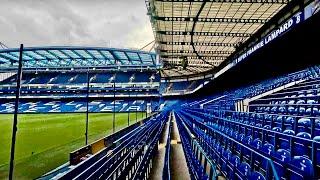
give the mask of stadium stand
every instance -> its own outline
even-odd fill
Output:
[[[47,47],[25,48],[23,58],[26,70],[22,74],[21,92],[17,93],[18,74],[9,72],[16,68],[18,59],[18,49],[0,50],[0,66],[9,71],[0,76],[0,114],[12,114],[16,108],[14,102],[16,95],[20,95],[18,114],[47,113],[86,113],[86,142],[69,153],[69,161],[38,178],[43,180],[52,179],[186,179],[204,180],[215,179],[248,180],[299,180],[320,179],[320,68],[316,48],[309,40],[319,41],[319,0],[230,0],[208,1],[186,0],[188,1],[145,0],[155,36],[156,53],[124,49],[84,47]],[[89,113],[106,113],[113,114],[105,120],[113,126],[113,133],[88,143]],[[126,113],[126,126],[115,129],[116,113]],[[130,122],[130,112],[139,112],[147,114],[141,121]],[[63,61],[61,65],[50,59],[57,59]]]
[[[183,109],[177,111],[182,124],[188,124],[189,130],[193,132],[208,154],[215,163],[223,176],[232,179],[236,177],[242,179],[250,178],[267,179],[277,178],[286,179],[311,179],[319,176],[320,165],[318,160],[319,134],[318,106],[317,101],[319,71],[312,71],[319,68],[317,66],[310,69],[271,80],[225,93],[226,97],[206,104],[204,108],[191,102],[183,105]],[[280,86],[290,83],[292,81],[297,81],[298,83],[251,102],[247,111],[236,111],[236,102],[262,94],[267,91],[273,90]],[[203,169],[194,167],[199,171],[197,176],[201,176],[205,174]],[[232,171],[235,167],[236,171]]]

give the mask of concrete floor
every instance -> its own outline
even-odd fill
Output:
[[[165,148],[168,136],[169,126],[169,122],[167,122],[164,128],[164,130],[159,141],[158,147],[158,151],[155,156],[152,163],[152,168],[150,174],[149,179],[154,180],[162,180],[163,169],[164,165],[164,161],[166,148]]]
[[[180,138],[179,132],[178,130],[174,116],[173,117],[173,124],[172,135],[171,146],[170,159],[171,175],[171,179],[176,180],[190,180],[190,177],[189,172],[184,153]]]
[[[172,118],[173,124],[173,128],[171,134],[171,139],[170,143],[171,147],[170,156],[170,171],[171,179],[174,180],[190,180],[190,176],[183,149],[181,142],[179,133],[176,122],[174,116],[171,115],[170,118]],[[165,148],[168,136],[169,126],[169,122],[171,121],[168,121],[165,126],[158,145],[158,151],[152,163],[152,168],[150,174],[149,179],[154,180],[162,180],[164,161],[166,148]],[[218,179],[221,180],[225,180],[225,177],[219,176]]]

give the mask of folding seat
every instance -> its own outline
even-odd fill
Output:
[[[255,172],[252,172],[248,179],[251,180],[265,180],[266,178],[259,172],[253,171]]]
[[[270,134],[269,132],[269,136],[270,140],[269,142],[272,144],[276,143],[275,142],[275,138],[279,136],[277,135],[276,134],[271,132]],[[273,126],[272,131],[277,132],[282,132],[282,129],[279,127],[274,127]]]
[[[306,107],[304,106],[300,106],[298,109],[298,114],[301,115],[306,115]]]
[[[270,111],[272,112],[270,113],[276,114],[278,109],[278,107],[277,106],[273,106]]]
[[[239,117],[239,112],[233,112],[232,115],[233,120],[234,119],[238,119]]]
[[[269,131],[265,131],[263,132],[264,134],[265,139],[262,139],[267,141],[270,142],[272,138],[272,135]],[[267,130],[271,130],[271,126],[270,125],[266,125],[262,127],[264,128],[263,129]]]
[[[320,119],[315,119],[314,132],[314,136],[320,136]]]
[[[262,131],[263,130],[259,129],[258,128],[262,128],[262,124],[256,124],[256,126],[254,127],[258,127],[257,128],[253,128],[253,139],[257,138],[261,138],[262,136]]]
[[[228,134],[226,134],[230,137],[233,137],[233,132],[234,132],[232,128],[229,128]]]
[[[271,126],[276,127],[282,127],[283,116],[276,116],[276,117],[273,122],[273,125]]]
[[[314,171],[312,163],[310,159],[304,156],[294,156],[291,161],[288,165],[289,177],[290,180],[300,180],[304,179],[308,180],[309,179],[313,179],[314,175]]]
[[[279,103],[283,105],[287,104],[287,101],[286,100],[283,100]]]
[[[290,105],[295,104],[295,100],[289,100],[288,103]]]
[[[235,155],[233,155],[230,160],[227,166],[227,179],[234,179],[235,170],[239,165],[241,161],[240,160],[239,156]]]
[[[243,144],[245,136],[245,135],[241,133],[241,134],[238,135],[237,140],[239,143]],[[236,145],[237,149],[236,147],[236,151],[239,155],[241,152],[242,148],[243,147],[239,144]]]
[[[259,152],[261,150],[262,146],[263,145],[261,140],[258,138],[257,138],[253,140],[250,145],[254,150]],[[261,163],[261,157],[257,155],[254,152],[253,155],[254,163],[255,167],[259,168],[259,167]]]
[[[256,114],[255,124],[262,124],[263,122],[263,115],[261,114]]]
[[[252,140],[252,136],[247,136],[243,139],[243,143],[247,148],[247,145],[251,145]],[[249,160],[251,153],[251,151],[246,148],[243,148],[243,154],[246,159]]]
[[[280,135],[279,139],[280,143],[280,148],[285,149],[290,149],[290,137],[285,135],[288,135],[294,136],[295,134],[296,133],[292,130],[288,129],[286,130],[284,130],[283,133],[284,135]]]
[[[298,96],[296,97],[302,98],[306,97],[304,94],[304,92],[298,92]]]
[[[285,106],[281,106],[278,108],[278,112],[281,114],[285,114],[287,111]]]
[[[301,132],[297,134],[296,137],[300,137],[298,138],[295,138],[293,145],[294,144],[293,150],[294,155],[303,155],[310,156],[309,147],[310,143],[307,140],[311,139],[311,135],[309,133],[303,132]],[[304,139],[299,139],[302,138]]]
[[[263,125],[265,126],[266,125],[271,125],[272,119],[272,115],[268,114],[269,115],[265,115],[264,120],[265,121]]]
[[[255,112],[261,113],[264,112],[264,107],[256,107],[255,110]]]
[[[308,99],[306,102],[306,104],[316,104],[317,103],[315,99]],[[312,97],[312,94],[311,95]],[[308,95],[307,96],[308,98]]]
[[[290,117],[290,116],[284,119],[284,129],[287,130],[288,129],[293,130],[295,121],[295,117]]]
[[[256,114],[255,113],[251,113],[250,115],[249,113],[249,124],[252,124],[250,123],[255,122],[256,118]]]
[[[226,135],[229,133],[229,127],[225,127],[223,131]]]
[[[241,180],[243,179],[247,179],[248,177],[251,173],[251,168],[249,164],[244,162],[240,164],[237,168],[236,174],[237,178]]]
[[[287,109],[288,114],[293,115],[296,113],[295,108],[294,106],[289,106]]]
[[[315,174],[316,172],[316,177],[320,177],[320,136],[317,136],[313,138],[314,142],[314,144],[313,144],[315,149],[314,158],[314,162],[316,165]]]
[[[232,137],[233,139],[237,140],[238,138],[239,132],[235,129],[233,132]]]
[[[306,115],[313,116],[318,116],[319,114],[319,109],[316,107],[308,107],[305,112]]]
[[[227,162],[231,159],[232,155],[232,152],[228,149],[224,150],[223,149],[221,161],[221,165],[222,171],[227,172]]]
[[[273,155],[274,153],[274,149],[275,149],[273,145],[269,143],[265,143],[262,147],[261,150],[263,154],[267,157],[269,157]],[[261,162],[262,166],[259,167],[263,170],[265,170],[268,164],[268,161],[265,159],[263,157]]]
[[[287,178],[287,177],[286,171],[287,165],[291,160],[291,156],[289,151],[284,149],[279,149],[274,153],[273,158],[274,156],[274,163],[277,173],[280,179],[281,178]]]
[[[311,124],[311,120],[308,118],[302,118],[298,120],[297,131],[297,133],[302,132],[310,132]]]
[[[294,98],[298,96],[295,95],[291,95],[290,98]]]
[[[262,141],[258,138],[255,139],[250,143],[251,147],[252,147],[257,150],[259,150],[262,146]]]

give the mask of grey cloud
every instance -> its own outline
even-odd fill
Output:
[[[9,0],[0,0],[0,41],[6,44],[10,47],[18,47],[19,43],[23,43],[27,46],[67,45],[104,46],[110,45],[114,47],[139,48],[146,44],[154,39],[149,19],[145,5],[144,0]]]

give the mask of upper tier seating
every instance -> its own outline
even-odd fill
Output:
[[[53,73],[55,72],[42,73],[24,73],[22,77],[22,84],[26,84],[30,85],[35,84],[82,84],[87,83],[87,74],[84,72],[79,72]],[[109,83],[113,82],[110,77],[115,77],[117,83],[142,82],[148,83],[151,82],[159,82],[160,77],[157,73],[153,72],[119,72],[115,73],[109,72],[111,73],[90,73],[89,77],[90,83]],[[0,85],[15,85],[17,76],[15,75],[0,82]]]
[[[206,152],[217,165],[218,171],[224,176],[230,179],[272,179],[278,177],[281,179],[320,179],[320,107],[319,90],[320,84],[319,71],[319,67],[313,67],[302,71],[247,87],[237,89],[217,95],[191,101],[182,102],[182,107],[176,110],[177,116],[181,123],[187,124],[195,136],[195,138]],[[296,84],[253,101],[249,105],[249,112],[241,111],[243,112],[235,111],[235,103],[245,99],[250,98],[284,85],[292,82],[298,82]]]

